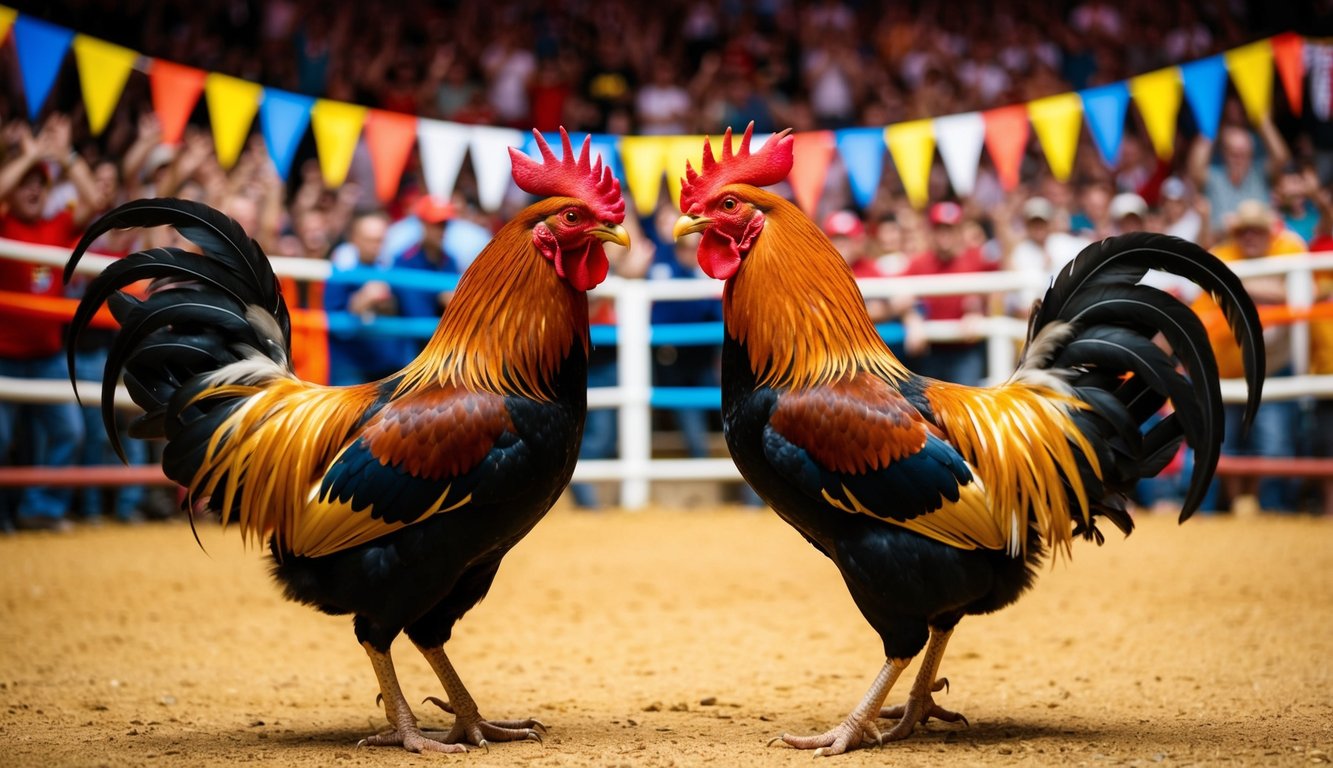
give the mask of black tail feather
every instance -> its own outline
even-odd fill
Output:
[[[1071,338],[1053,357],[1050,366],[1070,370],[1077,393],[1101,419],[1079,419],[1079,427],[1095,442],[1115,438],[1117,446],[1137,451],[1132,472],[1124,475],[1119,456],[1104,478],[1108,495],[1092,503],[1122,529],[1129,518],[1112,502],[1140,478],[1156,475],[1168,464],[1183,438],[1195,450],[1196,458],[1180,517],[1183,522],[1198,508],[1214,473],[1223,436],[1223,411],[1217,365],[1204,326],[1192,310],[1162,291],[1139,283],[1151,268],[1189,278],[1215,297],[1242,351],[1248,390],[1244,423],[1247,429],[1261,399],[1265,362],[1265,350],[1257,310],[1238,278],[1225,264],[1195,244],[1164,235],[1137,233],[1109,239],[1090,245],[1059,273],[1033,314],[1029,327],[1029,343],[1048,325],[1058,322],[1073,326]],[[1124,430],[1142,431],[1142,426],[1169,398],[1176,411],[1133,441]],[[1159,331],[1169,347],[1169,354],[1152,341]],[[1114,399],[1088,393],[1094,389],[1112,394]],[[1103,463],[1110,456],[1099,446]]]

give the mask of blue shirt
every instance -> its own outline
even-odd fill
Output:
[[[398,302],[399,313],[401,317],[416,318],[426,317],[439,318],[443,312],[438,297],[441,291],[435,288],[421,289],[411,288],[399,285],[393,289]],[[394,265],[394,270],[418,270],[443,274],[458,275],[460,272],[453,258],[446,253],[439,264],[434,263],[428,259],[422,246],[419,242],[400,255]]]

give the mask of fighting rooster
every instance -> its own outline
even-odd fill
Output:
[[[507,223],[468,268],[425,351],[402,371],[382,381],[351,387],[321,387],[296,378],[291,367],[289,316],[266,256],[236,223],[206,206],[179,200],[142,200],[119,207],[94,224],[74,251],[65,271],[67,280],[90,243],[111,228],[171,226],[201,249],[202,255],[168,247],[136,253],[112,265],[92,281],[72,323],[70,339],[77,337],[104,301],[120,324],[105,370],[103,410],[112,440],[112,393],[121,374],[133,398],[145,411],[131,431],[137,437],[166,437],[163,471],[251,541],[266,542],[287,597],[333,614],[353,614],[356,636],[370,657],[391,727],[364,740],[370,745],[399,745],[410,751],[458,752],[493,741],[539,739],[537,720],[485,721],[443,650],[455,622],[488,592],[503,556],[547,513],[572,476],[586,413],[586,366],[589,338],[587,291],[605,279],[609,267],[602,242],[628,244],[620,185],[584,143],[577,159],[563,130],[563,160],[537,135],[543,163],[510,150],[517,186],[542,198]],[[451,731],[424,735],[396,680],[389,645],[404,631],[434,669],[449,699],[434,702],[456,715]],[[139,300],[119,289],[143,279],[154,280],[149,297]]]
[[[743,476],[776,512],[838,566],[858,608],[881,637],[887,660],[865,697],[842,723],[818,736],[780,736],[787,744],[828,754],[904,738],[930,717],[953,722],[964,718],[937,705],[931,696],[946,684],[936,677],[948,638],[962,616],[1000,610],[1029,588],[1045,552],[1068,552],[1074,535],[1102,542],[1098,522],[1105,519],[1128,535],[1134,524],[1125,509],[1125,494],[1139,478],[1155,475],[1185,439],[1197,457],[1180,520],[1198,507],[1217,462],[1223,420],[1216,365],[1202,324],[1186,306],[1139,281],[1151,267],[1188,277],[1216,296],[1244,353],[1249,395],[1246,424],[1259,403],[1265,358],[1257,312],[1238,279],[1221,262],[1193,244],[1163,236],[1135,233],[1091,245],[1061,271],[1034,310],[1020,367],[1004,384],[989,388],[967,387],[914,375],[895,358],[873,328],[850,269],[820,230],[791,203],[761,188],[785,179],[793,163],[792,139],[780,132],[751,154],[749,128],[734,155],[728,130],[719,161],[706,141],[700,170],[687,166],[675,234],[700,232],[699,263],[710,276],[724,281],[723,420],[727,445]],[[921,667],[904,705],[881,709],[893,683],[924,647]],[[1142,426],[1169,398],[1176,413],[1150,428]],[[1172,353],[1153,343],[1160,331]],[[881,731],[877,718],[895,720]]]

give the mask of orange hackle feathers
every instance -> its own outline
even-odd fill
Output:
[[[761,187],[778,183],[787,177],[794,163],[793,142],[789,128],[775,134],[758,150],[751,154],[750,147],[754,123],[750,122],[747,126],[737,151],[733,154],[730,127],[726,129],[722,141],[722,156],[720,161],[714,157],[709,138],[705,137],[702,161],[698,173],[686,160],[686,177],[682,181],[680,208],[687,213],[696,205],[708,199],[717,189],[730,184],[740,183]]]
[[[758,189],[748,190],[746,196],[762,210],[770,211],[764,231],[726,289],[725,320],[730,334],[748,348],[751,365],[760,385],[801,389],[830,383],[860,371],[870,371],[896,381],[907,377],[909,371],[893,356],[864,311],[864,299],[849,268],[825,236],[797,207],[778,196]]]
[[[560,131],[564,156],[558,160],[539,131],[533,130],[535,140],[544,162],[538,163],[516,148],[509,148],[512,164],[512,175],[517,185],[528,193],[543,197],[561,196],[582,199],[600,220],[621,224],[624,218],[625,206],[618,181],[598,156],[594,163],[591,159],[591,134],[585,137],[579,155],[575,158],[568,132],[561,126]]]

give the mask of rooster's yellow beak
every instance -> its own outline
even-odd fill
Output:
[[[588,230],[591,235],[602,241],[614,243],[627,248],[630,244],[630,237],[626,229],[621,225],[614,225],[610,226],[598,226]]]
[[[688,234],[700,232],[707,228],[712,223],[712,219],[701,216],[695,216],[688,214],[683,214],[676,222],[673,228],[673,238],[677,240]]]

